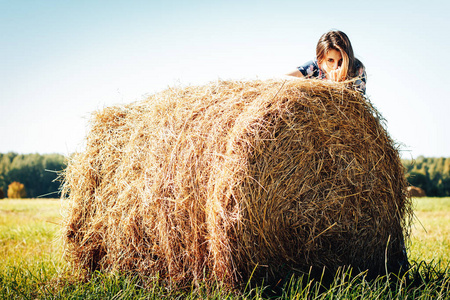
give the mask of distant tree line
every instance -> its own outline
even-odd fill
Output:
[[[411,185],[422,188],[425,192],[427,196],[436,197],[450,196],[450,158],[446,158],[442,157],[438,158],[428,158],[420,156],[414,160],[401,160],[406,170],[406,178]]]
[[[60,195],[59,191],[61,183],[57,179],[60,173],[65,167],[65,156],[58,154],[19,154],[11,152],[4,154],[0,154],[0,189],[5,196],[7,195],[8,187],[11,183],[16,182],[23,184],[26,192],[26,197],[31,198],[43,197],[46,198],[58,198]]]

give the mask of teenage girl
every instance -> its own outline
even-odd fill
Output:
[[[329,31],[321,36],[316,47],[316,59],[306,63],[287,75],[299,77],[325,79],[336,81],[347,81],[350,87],[364,94],[366,89],[366,74],[364,66],[354,55],[352,47],[349,39],[345,33],[340,31]]]

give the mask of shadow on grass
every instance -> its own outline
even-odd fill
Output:
[[[392,274],[374,277],[368,276],[367,272],[356,273],[350,268],[341,268],[332,276],[323,272],[321,276],[314,272],[298,276],[294,275],[281,287],[274,287],[267,286],[261,294],[265,299],[381,299],[450,299],[450,264],[445,265],[440,262],[422,262],[412,262],[412,266],[408,271],[401,274]],[[257,293],[249,293],[252,297],[257,295]]]

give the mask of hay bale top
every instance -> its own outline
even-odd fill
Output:
[[[408,231],[407,218],[411,212],[410,203],[404,192],[406,185],[400,160],[394,144],[380,122],[381,117],[367,99],[342,85],[324,81],[306,80],[270,81],[221,81],[200,87],[172,88],[132,104],[107,108],[93,115],[86,150],[74,156],[66,169],[64,191],[70,203],[66,218],[65,235],[67,256],[77,268],[90,272],[95,269],[132,271],[141,274],[159,274],[160,278],[181,283],[215,278],[233,286],[246,281],[258,265],[254,276],[276,280],[294,270],[308,270],[310,266],[336,268],[343,265],[350,265],[360,269],[384,271],[386,254],[389,263],[398,261],[401,255],[403,236]]]

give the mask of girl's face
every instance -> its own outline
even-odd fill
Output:
[[[339,50],[331,49],[326,54],[322,62],[322,70],[323,68],[327,74],[331,71],[336,70],[342,65],[342,56]]]

